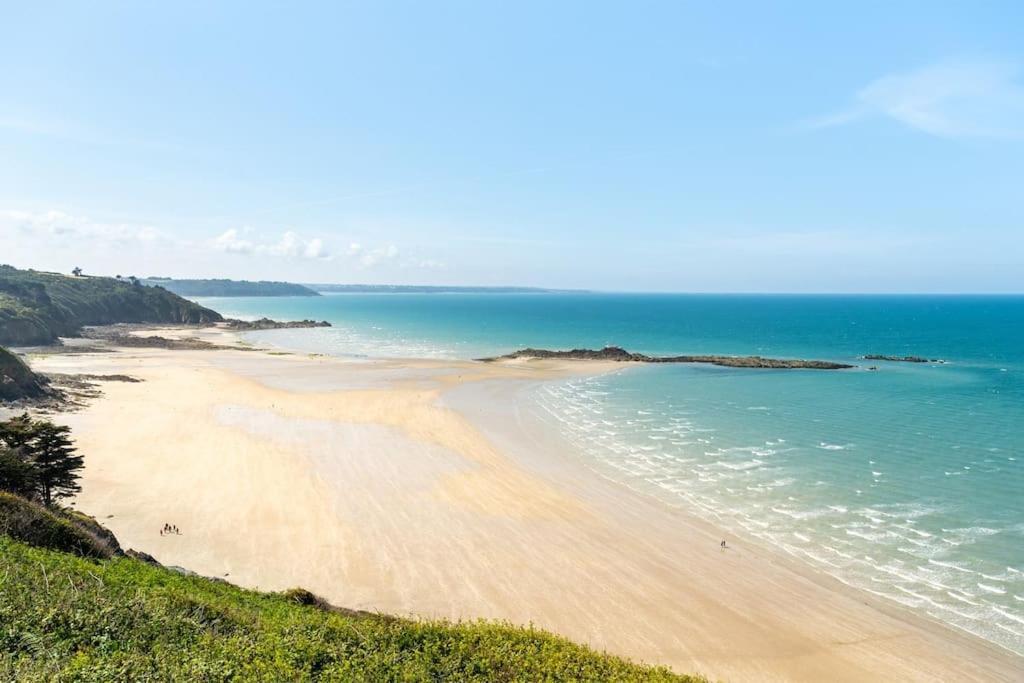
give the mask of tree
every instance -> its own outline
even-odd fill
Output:
[[[46,421],[37,423],[36,436],[30,447],[31,460],[37,480],[36,488],[45,505],[49,505],[58,499],[72,496],[81,490],[78,480],[80,471],[84,466],[84,458],[77,453],[71,440],[69,427]]]
[[[76,277],[80,277],[81,276],[83,272],[81,268],[80,267],[76,267],[72,270],[72,274]]]
[[[30,417],[26,411],[21,415],[0,423],[0,443],[4,444],[12,450],[25,452],[28,445],[35,436],[36,423]]]
[[[70,428],[47,421],[35,421],[25,414],[0,423],[0,442],[7,453],[0,464],[0,487],[26,496],[25,488],[48,505],[61,498],[69,497],[81,490],[78,482],[80,470],[84,467],[83,457],[77,453],[70,438]],[[27,473],[24,466],[30,468]]]
[[[30,463],[26,462],[21,453],[0,443],[0,490],[7,491],[28,498],[33,497],[36,483],[34,469]]]

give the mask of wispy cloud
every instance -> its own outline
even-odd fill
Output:
[[[331,236],[310,236],[293,229],[278,233],[262,232],[250,227],[230,228],[211,237],[196,239],[185,239],[179,230],[162,228],[143,223],[102,221],[57,210],[32,211],[0,209],[0,236],[13,238],[13,245],[40,255],[56,249],[61,251],[96,250],[138,254],[137,250],[153,248],[164,254],[176,253],[180,259],[203,253],[226,254],[251,258],[348,263],[351,267],[366,269],[388,266],[397,268],[444,269],[446,264],[419,254],[415,247],[408,253],[389,241],[365,246],[358,242],[352,242],[345,248],[332,248]]]
[[[77,238],[115,243],[172,241],[172,237],[152,225],[140,224],[103,222],[54,210],[38,212],[9,210],[0,212],[0,225],[5,225],[27,238],[70,240]]]
[[[396,245],[391,244],[371,249],[365,249],[360,243],[351,243],[347,252],[347,256],[356,259],[359,264],[367,268],[373,267],[385,261],[391,261],[397,258],[399,254],[399,250]]]
[[[873,117],[887,117],[909,127],[932,135],[951,138],[983,137],[1005,139],[1024,139],[1024,87],[1018,81],[1018,70],[1015,65],[1006,62],[979,59],[961,60],[948,61],[915,70],[887,75],[873,81],[858,91],[851,107],[809,122],[815,127],[829,127],[845,125]]]
[[[292,258],[327,259],[331,256],[321,238],[303,238],[293,231],[285,231],[278,240],[272,241],[263,240],[253,235],[251,230],[247,228],[240,229],[230,228],[208,242],[211,247],[224,253],[266,255]]]

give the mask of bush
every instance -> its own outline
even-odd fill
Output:
[[[109,558],[121,550],[112,536],[108,539],[101,536],[58,511],[54,511],[10,493],[0,492],[0,534],[33,546],[52,549],[87,557]]]

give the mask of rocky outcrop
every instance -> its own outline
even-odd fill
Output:
[[[816,360],[766,358],[757,356],[686,355],[674,356],[649,356],[642,354],[629,352],[619,347],[610,346],[599,350],[590,349],[550,350],[529,348],[520,350],[495,358],[479,359],[486,362],[498,360],[528,358],[578,360],[597,360],[621,362],[658,363],[703,363],[728,367],[771,369],[818,369],[825,370],[848,369],[856,366],[847,364]]]
[[[0,346],[0,401],[13,401],[43,397],[51,393],[48,380],[44,377],[35,373],[16,355]]]
[[[139,335],[130,333],[134,328],[129,325],[112,325],[85,328],[82,333],[86,339],[94,340],[110,347],[131,348],[156,348],[172,350],[233,350],[250,351],[255,350],[250,346],[217,344],[195,337],[179,337],[171,338],[152,334]]]
[[[881,355],[879,354],[869,354],[862,357],[867,360],[898,362],[919,363],[945,363],[945,361],[940,359],[930,359],[913,355],[907,356]]]
[[[266,318],[262,318],[254,321],[246,321],[234,319],[226,319],[225,326],[229,329],[236,331],[271,330],[276,329],[310,328],[327,327],[331,327],[330,323],[326,321],[303,320],[297,321],[289,321],[281,322]]]

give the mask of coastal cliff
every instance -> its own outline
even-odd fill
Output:
[[[159,287],[148,287],[133,279],[124,280],[105,277],[75,276],[32,270],[22,270],[6,265],[0,265],[0,344],[15,346],[54,344],[62,336],[78,336],[83,326],[128,322],[135,323],[171,323],[204,324],[223,321],[220,314]]]
[[[650,356],[638,353],[633,353],[619,347],[609,346],[599,350],[589,349],[553,350],[526,348],[499,357],[478,359],[485,362],[527,358],[577,360],[597,360],[621,362],[656,363],[702,363],[728,367],[770,369],[820,369],[824,370],[847,369],[856,367],[852,365],[827,361],[794,359],[778,359],[755,356],[693,355],[665,356]]]
[[[45,378],[31,371],[23,361],[5,348],[0,347],[0,401],[13,401],[26,398],[35,398],[49,394],[48,382]]]

